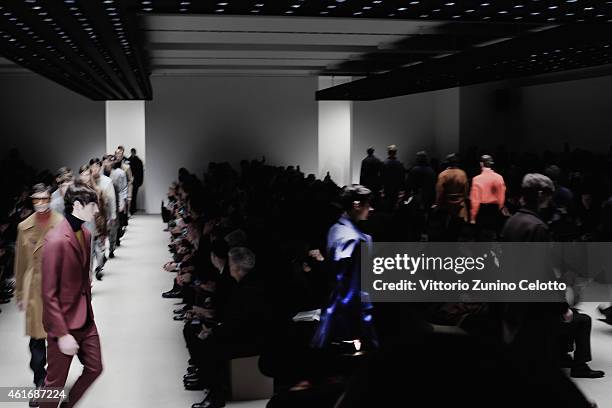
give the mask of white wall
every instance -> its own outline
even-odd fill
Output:
[[[459,88],[371,101],[354,102],[353,123],[353,179],[356,183],[359,179],[360,165],[361,161],[366,155],[366,149],[372,145],[376,150],[376,155],[382,159],[386,158],[386,147],[391,144],[398,145],[398,157],[404,164],[406,168],[413,164],[416,151],[425,150],[432,156],[441,158],[448,153],[458,148],[459,142]]]
[[[60,167],[66,165],[75,170],[91,158],[103,154],[105,150],[105,115],[104,102],[91,101],[44,78],[34,74],[5,74],[0,76],[0,87],[2,94],[0,101],[0,157],[5,157],[8,150],[14,147],[19,149],[26,162],[38,169],[49,169],[54,173]]]
[[[540,152],[544,150],[561,151],[565,142],[569,143],[571,148],[577,147],[606,152],[611,144],[610,131],[612,127],[612,104],[609,99],[612,92],[612,76],[600,77],[547,84],[516,87],[504,82],[477,85],[463,88],[461,92],[461,141],[462,149],[477,146],[486,149],[493,149],[499,144],[504,143],[508,150],[521,151],[536,151]]]
[[[165,196],[169,183],[176,179],[178,168],[184,166],[200,177],[210,161],[229,161],[237,165],[239,160],[266,157],[267,163],[282,165],[300,165],[303,173],[317,173],[317,105],[314,97],[317,86],[317,78],[294,77],[173,77],[153,76],[154,100],[146,103],[147,148],[147,172],[145,176],[145,187],[147,191],[147,211],[159,212],[159,203]]]
[[[113,154],[115,150],[121,144],[125,149],[125,156],[130,157],[130,148],[135,148],[138,156],[144,163],[146,175],[146,138],[145,115],[145,101],[106,101],[106,151]],[[142,188],[138,192],[138,198],[137,202],[139,207],[144,207],[146,202],[146,189]]]

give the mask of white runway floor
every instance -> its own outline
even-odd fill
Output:
[[[102,282],[93,281],[93,308],[100,336],[105,371],[80,402],[79,406],[85,408],[189,408],[191,404],[201,400],[202,391],[185,391],[182,382],[188,356],[184,343],[181,323],[172,320],[175,300],[161,299],[161,293],[171,287],[172,275],[162,271],[161,266],[170,259],[167,249],[168,233],[161,231],[164,227],[159,216],[137,216],[132,218],[121,246],[115,252],[116,258],[108,262],[105,268],[106,275]],[[24,336],[24,317],[13,304],[0,305],[0,387],[29,387],[32,383],[32,375],[29,366],[28,338]],[[260,408],[265,406],[265,401],[229,403],[227,407]],[[67,385],[71,385],[81,372],[81,365],[75,357]],[[23,403],[0,403],[1,408],[28,406]]]
[[[106,408],[110,407],[131,408],[187,408],[201,399],[201,391],[184,391],[182,384],[182,376],[186,367],[187,355],[182,336],[181,323],[172,320],[173,300],[162,299],[160,294],[171,287],[171,275],[161,271],[161,265],[168,260],[167,237],[159,216],[137,216],[131,219],[129,228],[114,259],[109,261],[105,269],[106,275],[102,282],[94,281],[93,292],[93,307],[100,334],[105,371],[79,404],[82,408]],[[24,336],[24,318],[12,303],[0,306],[0,387],[22,387],[31,385],[32,375],[29,366],[28,338]],[[608,375],[601,379],[579,380],[578,384],[588,397],[598,402],[600,408],[612,408],[612,327],[596,321],[595,304],[587,303],[581,307],[594,318],[592,339],[593,355],[592,368],[605,370]],[[265,400],[254,402],[229,403],[227,407],[259,408],[265,406]],[[68,382],[69,386],[82,370],[80,364],[75,357]],[[0,402],[0,407],[7,408],[27,405]]]

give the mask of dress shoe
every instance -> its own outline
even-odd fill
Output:
[[[183,313],[184,314],[179,314],[174,316],[173,319],[173,320],[177,321],[181,321],[185,320],[185,314]]]
[[[111,259],[115,258],[114,251],[110,251],[109,255],[109,259]]]
[[[96,270],[95,276],[98,281],[102,281],[104,274],[102,271],[102,269],[98,267]]]
[[[192,408],[221,408],[225,406],[225,400],[219,397],[214,395],[209,389],[204,389],[204,399],[199,403],[192,404]]]
[[[11,302],[11,298],[1,298],[0,300],[0,304],[6,304]]]
[[[199,371],[199,370],[196,366],[192,365],[191,365],[187,367],[187,373],[194,373]]]
[[[184,381],[191,381],[198,380],[199,378],[199,373],[197,372],[193,372],[195,373],[189,373],[184,375],[183,377]]]
[[[184,386],[185,390],[194,391],[204,390],[205,389],[205,385],[199,381],[190,381],[188,382],[184,382]]]
[[[175,314],[182,314],[186,312],[189,308],[187,305],[181,308],[177,309],[176,309],[172,312]]]
[[[585,362],[585,364],[572,368],[570,373],[571,377],[576,378],[599,378],[604,377],[605,374],[604,371],[596,370],[592,370]]]
[[[162,293],[162,297],[165,298],[182,298],[182,291],[178,290],[170,290],[170,291]]]

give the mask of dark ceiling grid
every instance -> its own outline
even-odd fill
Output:
[[[431,59],[419,64],[368,77],[363,79],[323,90],[317,92],[317,100],[370,100],[417,93],[498,80],[511,79],[602,65],[612,63],[612,27],[608,24],[591,24],[585,25],[569,24],[555,27],[539,32],[529,33],[514,39],[482,47],[473,48],[441,58]]]
[[[152,95],[148,71],[143,63],[142,53],[144,48],[139,38],[128,24],[133,25],[133,4],[123,0],[17,0],[0,4],[0,53],[12,61],[60,83],[89,98],[96,100],[135,99],[150,99]]]
[[[146,13],[195,13],[229,15],[262,15],[328,17],[389,18],[395,19],[461,21],[560,23],[569,22],[604,22],[612,18],[612,2],[603,0],[422,0],[418,1],[404,0],[270,0],[214,0],[210,1],[194,0],[139,0],[139,10]]]

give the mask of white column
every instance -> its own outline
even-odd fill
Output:
[[[147,179],[145,116],[145,101],[106,101],[106,147],[107,153],[114,153],[117,147],[121,145],[125,147],[125,155],[129,157],[131,148],[135,148],[139,157],[143,161],[145,169],[145,182]],[[138,195],[138,205],[141,209],[145,208],[145,194],[144,185],[140,188]],[[146,212],[159,212],[159,209],[154,209],[146,208]]]
[[[340,186],[352,184],[351,173],[352,122],[353,101],[319,101],[318,106],[318,163],[319,177],[323,179],[328,171],[333,181]],[[351,81],[352,77],[319,77],[319,90]]]

